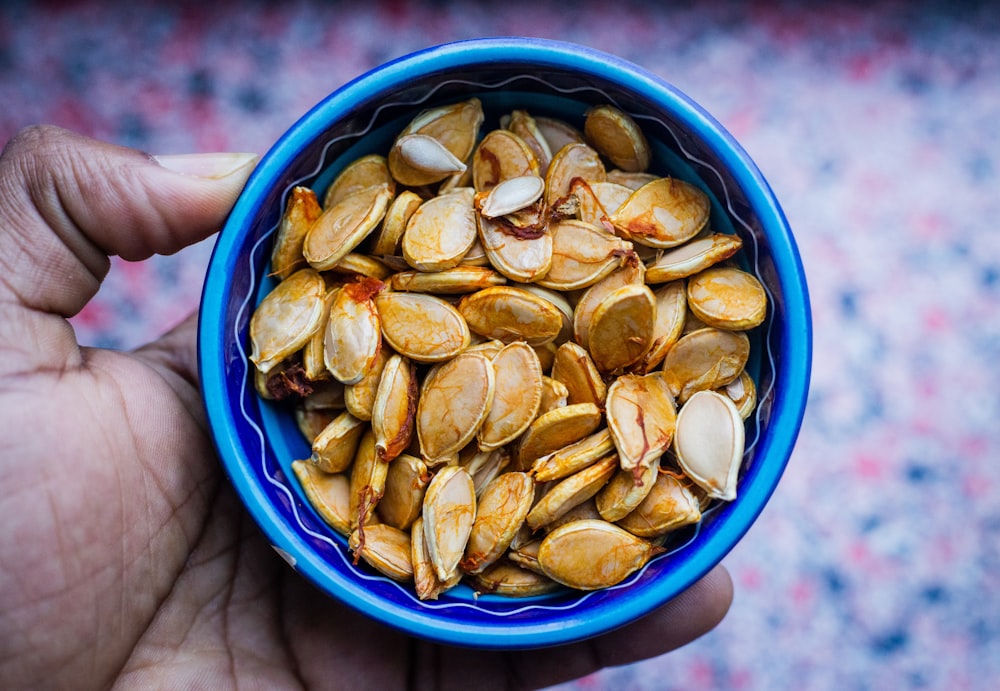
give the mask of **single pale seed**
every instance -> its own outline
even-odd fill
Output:
[[[304,346],[310,338],[322,325],[326,291],[323,279],[316,271],[306,268],[298,271],[280,283],[262,299],[251,318],[249,329],[251,348],[250,359],[261,373],[266,375],[274,366]]]
[[[464,468],[457,466],[445,466],[434,476],[424,496],[423,507],[424,534],[429,556],[439,580],[446,581],[457,566],[463,555],[476,518],[476,502],[474,486],[471,478]]]
[[[660,550],[649,543],[608,522],[596,520],[581,520],[564,525],[548,534],[544,539],[538,553],[539,563],[546,575],[558,582],[569,587],[582,590],[593,590],[616,585],[643,566]]]
[[[546,594],[559,589],[559,584],[546,576],[521,567],[504,559],[493,564],[483,572],[472,576],[469,583],[478,593],[499,595],[509,597],[531,597]]]
[[[545,183],[543,179],[535,174],[505,179],[488,191],[479,208],[480,213],[489,218],[495,218],[519,211],[531,205],[540,198],[544,190]]]
[[[411,167],[435,177],[439,176],[443,177],[456,172],[460,173],[466,171],[466,165],[456,157],[442,144],[436,139],[427,135],[413,134],[400,137],[394,145],[401,160]]]
[[[678,464],[690,478],[712,497],[730,501],[736,498],[737,481],[744,449],[744,428],[742,418],[734,403],[726,396],[713,391],[701,391],[692,395],[681,408],[677,418],[677,434],[673,445]]]
[[[423,135],[434,139],[458,161],[463,162],[472,154],[484,116],[481,103],[478,99],[473,98],[465,101],[429,109],[418,114],[400,134],[397,140],[412,135]],[[449,176],[448,172],[428,172],[410,165],[401,155],[400,147],[395,145],[390,150],[387,160],[389,169],[394,179],[403,185],[415,187],[435,183]]]
[[[393,289],[399,291],[420,292],[449,295],[470,293],[484,288],[506,284],[507,278],[491,268],[463,264],[456,267],[434,272],[410,271],[399,272],[391,277],[390,282]]]

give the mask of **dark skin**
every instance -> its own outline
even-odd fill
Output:
[[[197,387],[194,316],[150,345],[129,353],[79,347],[68,320],[94,296],[114,254],[131,261],[174,252],[217,231],[255,162],[248,157],[218,156],[208,159],[162,159],[48,127],[25,129],[9,142],[0,158],[0,632],[0,688],[94,688],[118,685],[148,688],[536,688],[583,676],[598,669],[661,655],[709,631],[724,617],[732,599],[732,583],[722,566],[670,603],[627,628],[584,642],[545,650],[493,652],[444,647],[409,638],[328,599],[291,570],[266,543],[223,476],[211,442]]]

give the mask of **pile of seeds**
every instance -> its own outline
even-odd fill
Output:
[[[745,371],[751,345],[746,332],[763,322],[768,304],[761,283],[730,260],[741,248],[740,238],[711,230],[709,198],[694,184],[651,174],[649,144],[631,116],[607,104],[587,110],[582,132],[567,123],[515,110],[484,134],[482,105],[472,99],[422,112],[399,135],[386,155],[367,155],[347,166],[321,195],[301,186],[291,191],[274,244],[270,270],[280,281],[258,306],[249,324],[256,386],[262,396],[291,404],[312,452],[291,466],[314,509],[336,531],[346,536],[353,554],[392,579],[413,583],[420,599],[434,598],[463,579],[477,591],[525,597],[563,586],[588,590],[617,584],[659,552],[668,533],[698,521],[710,501],[734,499],[744,447],[744,420],[756,406],[755,384]]]

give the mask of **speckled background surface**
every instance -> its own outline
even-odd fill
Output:
[[[815,329],[813,383],[803,431],[781,486],[755,526],[726,560],[738,588],[731,614],[713,633],[664,658],[606,671],[565,686],[574,689],[993,689],[1000,683],[1000,128],[1000,6],[983,3],[886,2],[823,5],[766,2],[691,4],[607,2],[551,3],[512,0],[502,3],[256,3],[170,4],[4,3],[0,9],[0,142],[30,123],[48,122],[155,153],[226,150],[262,151],[327,92],[384,60],[457,38],[514,34],[560,38],[618,54],[664,77],[702,104],[738,138],[769,179],[794,229],[810,283]],[[116,261],[98,297],[73,323],[88,344],[128,348],[155,336],[196,307],[210,240],[173,256],[135,264]]]

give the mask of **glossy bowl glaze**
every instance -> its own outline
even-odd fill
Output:
[[[806,402],[811,358],[811,325],[806,283],[794,239],[778,203],[761,173],[736,141],[709,114],[673,86],[633,64],[581,46],[537,39],[495,38],[452,43],[415,53],[378,67],[336,90],[295,123],[261,160],[218,238],[205,281],[198,343],[203,394],[219,455],[233,485],[268,540],[296,571],[330,595],[380,621],[416,636],[450,644],[498,649],[555,645],[598,635],[635,620],[682,592],[723,559],[751,526],[778,484],[797,437]],[[309,505],[290,471],[291,462],[310,454],[289,410],[258,398],[248,364],[248,322],[258,301],[275,285],[267,273],[271,244],[289,190],[296,185],[310,185],[320,193],[347,163],[367,153],[386,153],[393,138],[419,110],[472,97],[482,100],[488,127],[496,127],[499,116],[519,107],[533,114],[558,117],[580,126],[586,107],[608,102],[632,114],[653,146],[653,172],[682,178],[703,188],[711,197],[713,230],[738,234],[743,240],[742,261],[765,285],[771,304],[766,322],[751,333],[752,353],[749,370],[757,380],[760,406],[746,424],[747,441],[737,500],[713,505],[697,527],[681,531],[667,543],[668,550],[619,585],[595,592],[564,591],[528,599],[478,596],[463,584],[432,601],[420,602],[412,590],[353,562],[345,540],[327,527]]]

